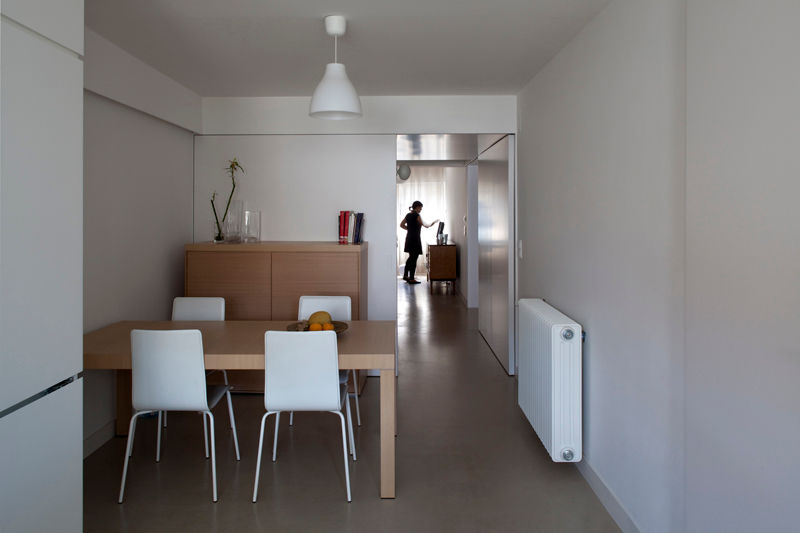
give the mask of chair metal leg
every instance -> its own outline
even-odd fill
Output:
[[[209,458],[208,439],[208,431],[207,422],[204,412],[203,415],[203,428],[204,436],[205,454],[205,458],[208,459]]]
[[[352,418],[350,406],[349,394],[346,393],[344,398],[345,404],[346,416],[347,422],[347,426],[349,431],[350,453],[353,457],[353,461],[357,460],[354,439],[353,431]]]
[[[356,414],[357,426],[361,427],[360,411],[358,393],[358,383],[357,383],[355,370],[350,370],[353,378],[354,387],[354,391],[351,395],[354,399],[356,410]]]
[[[156,462],[160,462],[161,443],[162,429],[162,415],[165,416],[167,412],[159,411],[158,414],[158,418],[157,441],[157,445]]]
[[[294,411],[291,411],[290,414],[289,425],[292,426],[293,426],[293,419]]]
[[[235,452],[237,461],[240,461],[240,456],[238,440],[237,432],[233,410],[231,396],[230,391],[226,391],[227,398],[229,415],[233,436],[235,447]]]
[[[265,425],[266,420],[270,413],[263,414],[261,422],[257,461],[254,484],[252,501],[256,504],[257,498],[258,488],[260,473],[262,454],[264,437]]]
[[[212,501],[216,503],[218,501],[217,488],[216,463],[215,448],[215,432],[214,419],[213,414],[209,411],[205,411],[204,415],[208,416],[211,446],[212,477]]]
[[[136,424],[137,419],[138,421],[138,416],[133,417],[133,431],[129,430],[130,446],[129,451],[128,449],[128,454],[129,458],[132,453],[134,439],[134,435]]]
[[[280,411],[276,412],[275,411],[276,417],[275,423],[274,438],[273,450],[272,461],[275,462],[276,460],[276,454],[278,438],[278,434],[280,415]]]
[[[118,501],[119,504],[123,503],[125,487],[130,456],[131,456],[137,418],[141,413],[136,412],[131,418],[129,425],[129,431],[127,440],[123,471],[122,476]]]
[[[349,472],[349,468],[347,448],[347,441],[346,434],[345,421],[344,417],[340,411],[331,411],[332,413],[337,414],[340,418],[342,434],[343,450],[344,463],[346,479],[347,499],[348,502],[351,502],[351,494]]]

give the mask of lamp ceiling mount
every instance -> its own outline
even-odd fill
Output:
[[[339,15],[329,15],[331,16],[326,16],[324,20],[325,24],[325,28],[328,35],[336,37],[340,37],[344,35],[346,31],[346,17]]]

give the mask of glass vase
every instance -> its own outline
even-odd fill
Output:
[[[228,209],[228,212],[223,225],[224,241],[232,243],[237,243],[242,241],[243,218],[243,202],[240,200],[232,200]]]
[[[243,228],[243,240],[246,242],[260,242],[261,226],[261,211],[247,210],[244,211]]]

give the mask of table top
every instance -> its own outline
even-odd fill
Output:
[[[287,326],[297,321],[122,321],[88,333],[84,335],[84,369],[131,369],[130,331],[134,329],[167,330],[198,329],[202,332],[206,369],[222,369],[255,370],[264,369],[264,333],[268,330],[286,331]],[[339,367],[349,369],[395,369],[396,321],[350,321],[348,330],[338,335]]]

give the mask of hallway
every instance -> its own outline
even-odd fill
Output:
[[[402,449],[402,466],[398,463],[398,487],[414,479],[430,478],[422,489],[435,504],[430,519],[442,531],[611,532],[619,529],[574,466],[553,463],[516,403],[516,382],[505,373],[477,330],[477,310],[468,311],[459,296],[444,293],[444,285],[436,284],[431,295],[427,281],[413,287],[401,281],[398,288],[398,316],[400,352],[399,423],[398,449]]]
[[[573,465],[552,463],[515,401],[515,380],[507,376],[484,342],[459,297],[436,288],[431,296],[426,282],[413,286],[398,280],[399,361],[397,463],[397,500],[378,499],[378,381],[371,378],[361,398],[362,426],[356,431],[358,462],[351,462],[352,504],[346,504],[337,423],[332,415],[307,413],[297,416],[292,429],[282,417],[277,463],[263,462],[258,504],[250,502],[263,397],[256,395],[236,395],[234,399],[242,460],[234,461],[224,403],[217,407],[217,461],[220,501],[215,505],[210,502],[210,464],[204,460],[200,417],[189,413],[171,413],[160,464],[155,462],[155,420],[144,420],[139,427],[123,506],[116,503],[125,440],[116,437],[84,461],[84,531],[288,531],[551,532],[611,532],[619,530]]]

